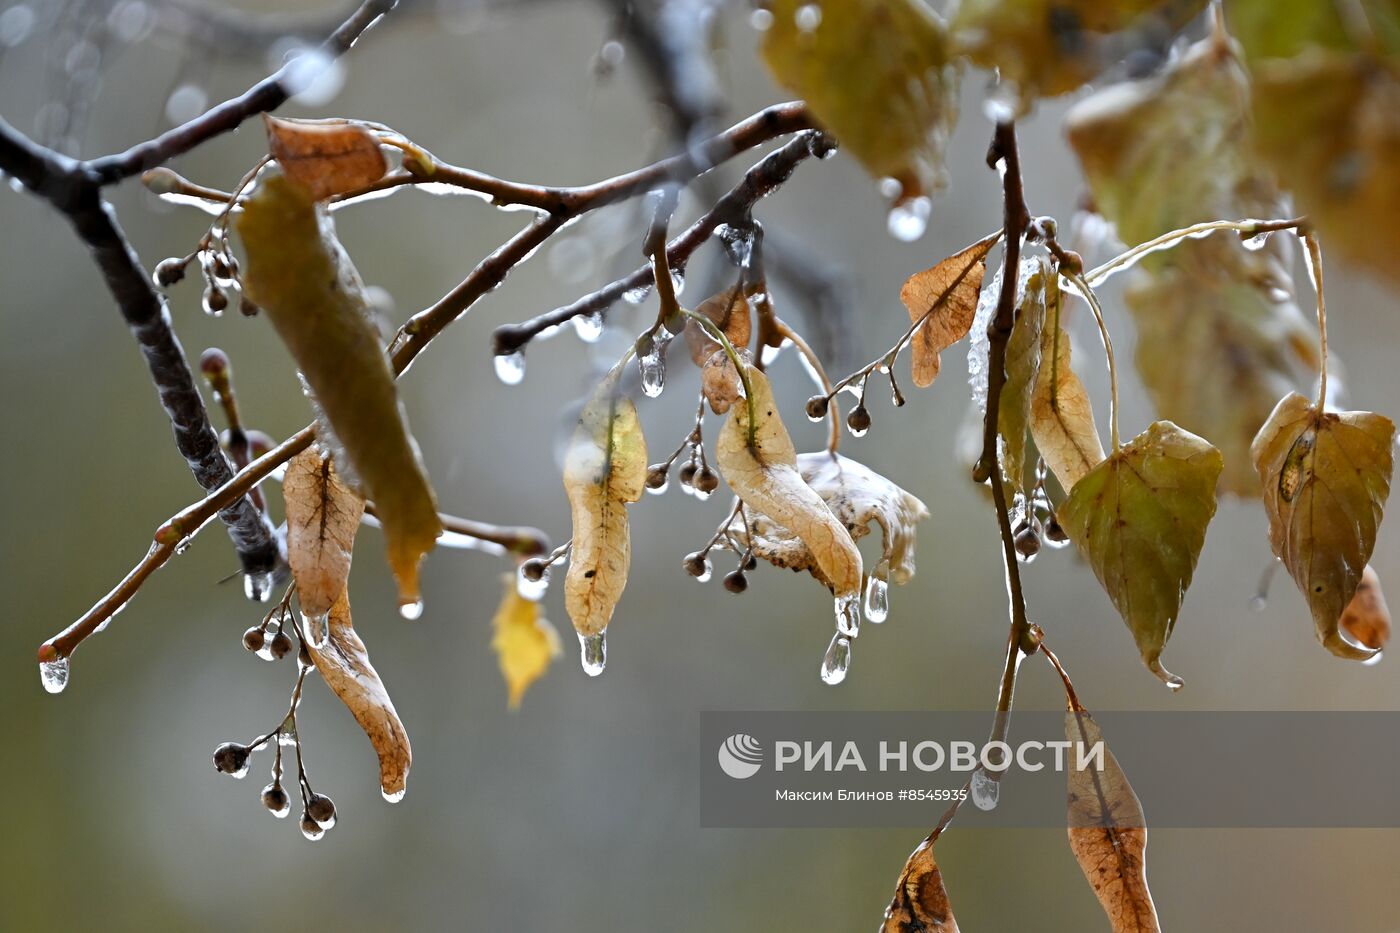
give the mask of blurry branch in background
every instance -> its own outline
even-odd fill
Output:
[[[101,191],[103,187],[155,166],[239,125],[249,116],[281,105],[290,96],[282,81],[290,64],[240,96],[213,108],[196,119],[122,153],[84,162],[60,155],[26,137],[0,118],[0,168],[65,216],[89,251],[146,361],[162,405],[171,422],[180,451],[199,484],[208,492],[227,486],[233,478],[232,468],[217,439],[183,350],[173,330],[164,298],[156,291]],[[218,515],[226,524],[245,573],[266,575],[279,564],[279,548],[270,524],[243,492],[218,504]],[[394,6],[394,0],[367,0],[324,42],[323,53],[333,58],[347,51],[364,31]]]

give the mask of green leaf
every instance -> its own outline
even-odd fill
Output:
[[[1224,7],[1231,33],[1237,37],[1251,61],[1268,58],[1290,58],[1312,48],[1355,52],[1359,42],[1374,42],[1393,55],[1400,49],[1400,5],[1393,0],[1348,0],[1344,3],[1312,0],[1233,0]]]
[[[1263,485],[1271,545],[1308,601],[1319,641],[1337,656],[1361,660],[1375,653],[1350,642],[1339,633],[1339,620],[1358,589],[1371,554],[1390,486],[1396,425],[1388,418],[1371,412],[1321,412],[1306,398],[1294,392],[1281,401],[1254,441],[1253,459]]]
[[[962,0],[950,24],[956,50],[967,55],[979,66],[998,69],[1003,81],[1009,82],[1018,91],[1024,112],[1036,97],[1053,97],[1072,91],[1145,42],[1148,35],[1172,35],[1204,8],[1204,0]]]
[[[1216,484],[1223,465],[1220,452],[1206,441],[1168,422],[1158,421],[1076,482],[1058,513],[1059,521],[1090,565],[1134,637],[1145,665],[1170,687],[1179,688],[1183,682],[1161,665],[1159,658],[1171,635],[1216,506]]]
[[[838,3],[813,4],[805,0],[773,0],[773,21],[763,37],[762,54],[777,81],[803,98],[819,119],[876,179],[893,178],[901,184],[903,199],[930,195],[947,184],[943,155],[957,115],[958,66],[948,56],[944,23],[921,0],[844,0]]]
[[[394,377],[377,330],[370,319],[363,281],[336,236],[332,220],[307,190],[271,168],[265,171],[234,221],[247,255],[242,277],[245,295],[267,314],[311,389],[319,411],[321,440],[337,452],[336,462],[343,475],[373,501],[384,530],[389,562],[398,583],[400,604],[411,607],[419,602],[419,564],[441,532],[434,496],[397,394]]]

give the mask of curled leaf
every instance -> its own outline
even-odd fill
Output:
[[[365,502],[336,472],[332,458],[314,445],[288,462],[283,484],[287,532],[287,553],[301,609],[307,616],[324,618],[345,590],[351,566],[354,539],[365,510]]]
[[[752,334],[752,315],[749,299],[742,287],[735,286],[707,299],[696,308],[695,312],[709,319],[721,330],[736,349],[748,348]],[[685,338],[692,360],[696,366],[704,366],[721,347],[696,321],[687,319]]]
[[[320,649],[306,642],[316,667],[329,687],[350,711],[369,739],[379,758],[381,791],[388,798],[396,800],[403,795],[412,758],[408,736],[379,675],[371,664],[364,644],[354,630],[347,590],[342,592],[330,612],[328,639]]]
[[[1069,844],[1081,869],[1109,919],[1114,933],[1158,933],[1160,925],[1147,881],[1145,857],[1147,827],[1141,804],[1114,755],[1103,745],[1103,767],[1072,767],[1068,768],[1067,815]],[[1066,734],[1073,747],[1089,754],[1104,739],[1092,716],[1082,709],[1072,709],[1066,716]]]
[[[747,366],[747,377],[752,397],[734,407],[719,434],[716,446],[716,460],[721,474],[748,508],[772,519],[807,549],[814,575],[827,584],[837,597],[860,593],[862,582],[862,559],[849,530],[800,474],[795,449],[778,412],[767,377],[755,367]]]
[[[1253,443],[1252,457],[1262,483],[1271,545],[1309,603],[1318,639],[1334,654],[1348,659],[1366,659],[1375,652],[1348,642],[1339,631],[1340,618],[1356,594],[1372,552],[1390,486],[1396,426],[1389,418],[1370,412],[1322,412],[1306,398],[1294,392],[1281,400]]]
[[[1355,594],[1344,611],[1339,624],[1341,629],[1353,640],[1370,649],[1380,650],[1388,643],[1391,627],[1391,618],[1386,604],[1379,577],[1375,570],[1368,564],[1364,569]]]
[[[419,602],[419,564],[441,531],[434,497],[398,397],[393,374],[377,332],[369,317],[364,285],[336,236],[330,218],[305,190],[274,169],[265,171],[235,222],[247,255],[242,281],[247,297],[266,312],[310,387],[321,416],[321,441],[336,447],[336,462],[343,476],[374,502],[384,530],[389,563],[398,582],[400,603],[407,605]]]
[[[286,176],[306,190],[313,200],[318,201],[370,185],[384,176],[388,166],[377,137],[366,127],[356,123],[312,121],[278,118],[264,113],[270,155],[275,158]]]
[[[845,0],[839,3],[812,4],[802,0],[777,0],[770,5],[774,20],[763,37],[762,55],[778,82],[802,97],[819,119],[875,178],[892,178],[899,182],[905,198],[931,195],[945,185],[944,151],[957,115],[958,66],[948,55],[945,24],[920,0]]]
[[[645,443],[635,405],[629,398],[618,394],[615,375],[607,377],[583,410],[565,458],[563,481],[572,511],[573,542],[565,584],[565,605],[576,630],[583,635],[597,635],[607,627],[627,582],[631,550],[626,505],[642,498],[647,467]]]
[[[701,375],[701,391],[714,413],[719,414],[727,413],[735,402],[742,398],[742,384],[739,373],[727,351],[721,348],[714,351],[704,363]],[[746,349],[739,353],[741,361],[749,361],[752,357]]]
[[[796,465],[802,480],[811,487],[848,531],[853,541],[858,541],[879,526],[882,533],[883,546],[880,564],[888,564],[890,581],[903,585],[915,575],[916,525],[930,514],[924,504],[916,497],[859,462],[825,451],[797,454]],[[746,509],[747,522],[737,515],[729,524],[729,532],[752,548],[755,556],[781,568],[810,572],[817,580],[830,585],[806,543],[769,516],[751,506]]]
[[[517,709],[528,688],[546,673],[553,659],[562,653],[559,637],[553,625],[542,616],[540,603],[523,597],[519,593],[514,574],[505,574],[505,593],[494,617],[492,646],[497,653],[501,672],[507,684],[510,708]]]
[[[976,314],[980,291],[986,267],[985,257],[998,238],[993,236],[974,243],[930,268],[910,276],[901,288],[901,299],[908,311],[911,322],[923,321],[911,340],[912,380],[920,388],[930,386],[939,373],[941,351],[967,336]]]
[[[1143,662],[1167,685],[1178,688],[1182,682],[1161,665],[1159,658],[1170,637],[1216,507],[1216,484],[1223,465],[1221,453],[1206,441],[1168,422],[1157,422],[1079,479],[1058,511],[1058,520],[1089,564],[1135,638]]]
[[[1030,402],[1030,430],[1040,454],[1063,486],[1068,489],[1105,458],[1094,420],[1091,402],[1082,383],[1071,367],[1071,343],[1062,321],[1063,300],[1057,284],[1046,289],[1046,318],[1041,335],[1040,359]]]
[[[1014,488],[1025,489],[1027,434],[1030,425],[1032,396],[1041,363],[1041,343],[1048,303],[1058,307],[1059,297],[1058,277],[1043,257],[1034,257],[1017,305],[1016,315],[1005,353],[1005,376],[998,413],[998,430],[1002,443],[1001,462],[1004,472]]]
[[[941,826],[911,853],[900,875],[894,896],[885,912],[881,933],[959,933],[959,928],[952,911],[948,894],[933,851],[934,843],[941,832]]]

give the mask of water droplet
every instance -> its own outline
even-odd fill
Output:
[[[704,501],[711,497],[712,491],[701,488],[698,484],[693,484],[689,486],[682,486],[683,490],[694,496],[697,500]]]
[[[303,633],[312,648],[320,649],[326,645],[328,635],[327,614],[311,615],[304,612],[301,615]]]
[[[602,335],[604,330],[604,319],[601,311],[596,311],[591,313],[578,315],[571,318],[578,338],[586,343],[596,343]]]
[[[268,811],[278,819],[285,819],[291,811],[291,802],[289,796],[284,795],[282,806],[278,809],[271,809]]]
[[[634,305],[638,305],[645,301],[651,291],[652,286],[649,283],[626,291],[622,295],[623,300],[628,303]]]
[[[638,357],[638,363],[641,379],[642,392],[648,397],[654,398],[660,395],[664,389],[665,379],[665,342],[658,338],[654,340],[651,352]]]
[[[836,685],[841,683],[847,675],[851,658],[851,642],[848,637],[838,632],[833,638],[825,653],[820,672],[822,681],[829,685]]]
[[[522,567],[516,572],[516,587],[518,594],[523,598],[535,602],[543,598],[548,590],[549,582],[549,568],[545,569],[542,576],[537,580],[531,580],[525,574]]]
[[[713,563],[706,557],[703,563],[703,572],[693,576],[696,581],[702,583],[708,582],[712,578],[713,570]]]
[[[1265,231],[1249,237],[1242,238],[1242,242],[1246,249],[1253,251],[1257,251],[1263,249],[1267,244],[1272,231]]]
[[[39,666],[42,685],[47,692],[54,694],[62,692],[68,683],[70,668],[69,658],[60,657],[51,661],[40,661]]]
[[[1176,692],[1180,690],[1184,687],[1185,683],[1183,679],[1176,675],[1170,675],[1165,683],[1169,690]]]
[[[244,579],[244,586],[245,596],[250,600],[256,602],[266,602],[270,597],[273,586],[273,577],[271,573],[258,572],[245,574]]]
[[[592,677],[600,675],[605,670],[607,649],[606,644],[606,631],[591,635],[579,634],[581,664],[585,673]]]
[[[260,658],[269,661],[276,660],[271,650],[271,639],[265,636],[262,646],[254,653]]]
[[[325,830],[313,820],[309,818],[304,818],[300,824],[302,833],[307,840],[312,841],[319,841],[324,835]]]
[[[1383,652],[1378,651],[1360,663],[1364,666],[1373,666],[1378,664],[1382,661]]]
[[[1267,596],[1257,593],[1251,597],[1249,604],[1250,609],[1256,612],[1262,612],[1266,610],[1268,605],[1268,601]]]
[[[820,5],[816,3],[809,3],[799,7],[795,14],[795,22],[798,29],[803,32],[812,32],[820,25],[822,18],[822,11]]]
[[[861,619],[860,594],[852,594],[845,596],[838,596],[835,600],[835,608],[836,628],[839,634],[854,638],[858,635]]]
[[[286,747],[295,747],[298,740],[297,734],[293,731],[284,731],[278,733],[277,738],[279,745]]]
[[[389,803],[394,804],[403,800],[406,793],[406,786],[396,791],[389,791],[381,787],[381,794],[384,800]]]
[[[494,357],[494,364],[497,377],[504,385],[517,385],[523,380],[525,373],[525,358],[523,352],[516,351],[508,354],[499,354]]]
[[[931,212],[931,202],[929,198],[920,196],[901,201],[892,207],[887,218],[887,228],[891,236],[903,242],[912,242],[921,238],[926,230]]]
[[[415,621],[422,617],[424,605],[422,599],[410,599],[399,603],[399,612],[402,618],[409,621]]]
[[[986,811],[995,809],[999,801],[1000,782],[989,775],[984,769],[979,767],[972,775],[970,783],[970,795],[973,802],[979,809]]]
[[[322,821],[316,821],[322,830],[330,830],[337,824],[337,816],[333,813],[328,820]]]
[[[888,618],[888,586],[887,575],[889,571],[887,562],[882,562],[870,576],[867,581],[865,596],[865,616],[871,622],[877,624],[882,623]]]
[[[669,475],[668,473],[666,480],[659,485],[654,487],[650,486],[645,487],[647,492],[654,495],[662,495],[669,489]]]

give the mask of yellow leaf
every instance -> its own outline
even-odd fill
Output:
[[[287,465],[283,486],[287,531],[287,552],[301,610],[313,625],[324,625],[324,619],[346,588],[351,566],[353,543],[365,509],[365,501],[343,481],[334,467],[332,458],[313,445],[292,459]]]
[[[629,398],[618,395],[616,375],[607,377],[583,410],[564,462],[564,486],[571,505],[573,534],[571,555],[565,582],[565,604],[575,628],[581,635],[596,636],[606,629],[628,580],[631,548],[626,504],[638,501],[643,493],[647,465],[645,443],[635,405]]]
[[[1389,418],[1370,412],[1321,412],[1305,397],[1294,393],[1282,399],[1254,441],[1252,456],[1262,482],[1271,545],[1308,601],[1319,641],[1336,655],[1351,659],[1366,659],[1375,653],[1350,642],[1339,631],[1340,618],[1357,591],[1373,548],[1390,486],[1396,426]]]
[[[319,648],[306,643],[316,667],[329,687],[351,712],[369,739],[379,758],[381,791],[388,800],[395,801],[403,796],[412,758],[408,736],[381,679],[370,662],[365,646],[353,628],[348,592],[343,591],[330,612],[328,640]]]
[[[266,170],[235,221],[247,255],[242,281],[247,297],[264,310],[301,370],[319,408],[321,441],[333,449],[343,477],[374,501],[385,535],[389,563],[397,580],[401,605],[407,607],[419,604],[419,564],[441,531],[434,497],[399,400],[393,374],[376,330],[370,320],[362,281],[336,236],[330,217],[305,191],[274,170]]]
[[[911,340],[912,379],[919,388],[930,386],[940,372],[940,352],[968,335],[976,313],[979,295],[985,271],[985,256],[998,238],[994,236],[982,240],[945,259],[933,267],[913,275],[902,285],[901,298],[913,322],[923,321]]]
[[[508,688],[510,708],[517,709],[528,687],[545,674],[554,658],[561,654],[560,640],[554,626],[542,616],[540,603],[524,598],[519,594],[513,573],[504,576],[505,592],[494,619],[492,646],[498,655],[500,669]]]
[[[264,113],[270,155],[275,158],[286,176],[306,190],[313,200],[320,200],[368,186],[385,175],[388,166],[378,139],[367,127],[352,123],[334,123],[276,118]]]
[[[934,857],[933,846],[941,829],[922,842],[909,856],[898,880],[894,897],[886,909],[880,933],[959,933],[959,928],[953,914],[940,869]]]
[[[1105,457],[1094,421],[1091,403],[1085,388],[1071,367],[1070,339],[1061,319],[1063,299],[1057,286],[1047,293],[1046,321],[1041,336],[1040,363],[1031,395],[1030,414],[1030,430],[1042,457],[1064,487],[1068,490]]]
[[[797,453],[778,413],[767,377],[755,367],[747,366],[747,377],[752,398],[735,405],[721,430],[716,445],[716,461],[720,471],[736,495],[749,507],[772,519],[799,539],[809,552],[821,580],[827,584],[838,598],[860,594],[862,581],[862,559],[851,534],[814,489],[805,482],[798,469]]]
[[[900,183],[904,199],[930,195],[945,185],[944,151],[957,115],[958,66],[947,56],[944,24],[921,0],[844,0],[838,3],[813,4],[804,0],[776,0],[770,5],[774,20],[763,37],[762,55],[778,82],[803,98],[817,117],[876,179],[892,178]]]
[[[1170,637],[1216,507],[1216,486],[1222,467],[1221,453],[1207,442],[1169,422],[1157,422],[1079,479],[1058,511],[1058,520],[1090,565],[1134,637],[1144,663],[1168,686],[1180,687],[1182,682],[1160,664],[1160,655]]]
[[[1103,745],[1103,769],[1090,764],[1084,768],[1071,767],[1068,772],[1068,834],[1070,846],[1084,874],[1109,919],[1114,933],[1159,933],[1159,922],[1146,877],[1146,823],[1140,802],[1113,754]],[[1091,715],[1082,709],[1073,709],[1066,716],[1066,736],[1075,748],[1090,753],[1104,740]]]

